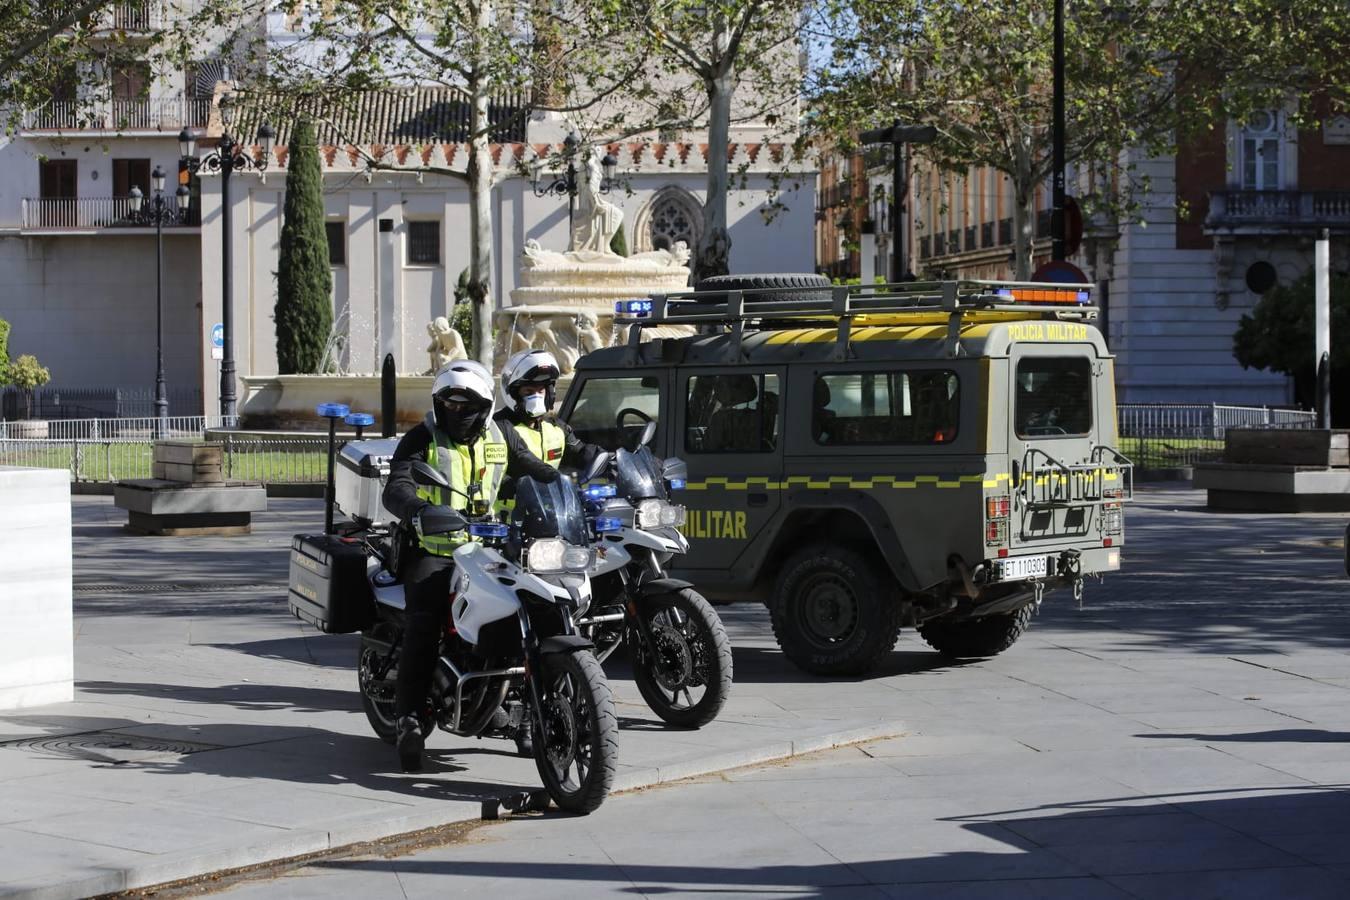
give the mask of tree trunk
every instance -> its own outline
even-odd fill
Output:
[[[728,154],[732,95],[735,87],[731,64],[721,66],[718,74],[704,82],[710,103],[707,166],[707,194],[703,209],[703,226],[695,263],[695,283],[707,277],[729,274],[729,252],[731,243],[727,227]]]
[[[467,291],[473,313],[473,336],[472,357],[491,369],[493,365],[493,315],[495,311],[490,291],[490,279],[493,250],[491,195],[493,177],[488,132],[488,91],[481,77],[481,69],[476,69],[468,78],[468,89],[471,99],[470,124],[471,150],[466,173],[470,196],[469,219],[470,264]],[[482,1],[475,8],[478,29],[484,34],[491,25],[491,4]]]
[[[1015,187],[1015,200],[1013,212],[1014,266],[1014,280],[1025,281],[1030,279],[1035,232],[1034,189],[1019,187]]]

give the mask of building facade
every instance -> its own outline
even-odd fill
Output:
[[[1295,402],[1292,380],[1281,374],[1243,369],[1231,352],[1238,322],[1272,287],[1294,281],[1312,268],[1314,239],[1326,228],[1331,233],[1333,268],[1350,269],[1350,117],[1317,107],[1325,125],[1298,129],[1287,110],[1272,110],[1185,144],[1174,157],[1126,159],[1149,186],[1133,219],[1124,225],[1089,219],[1070,257],[1097,286],[1102,329],[1115,355],[1118,400],[1135,403],[1213,403],[1287,405]],[[990,168],[959,174],[919,166],[911,178],[907,230],[919,277],[1010,278],[1013,271],[1013,196],[1006,178]],[[1033,268],[1050,259],[1050,193],[1048,184],[1036,190]]]
[[[179,181],[191,187],[193,203],[183,219],[163,229],[163,327],[166,376],[173,415],[217,412],[218,364],[209,335],[222,318],[224,228],[219,175],[189,173],[180,160],[178,133],[186,126],[197,140],[199,154],[211,153],[224,129],[218,101],[228,90],[246,98],[248,85],[231,82],[229,68],[205,48],[200,61],[181,72],[152,72],[148,63],[93,75],[105,82],[100,101],[76,95],[25,115],[21,128],[0,143],[0,277],[11,287],[0,314],[12,323],[11,352],[38,355],[59,389],[149,389],[154,384],[157,323],[155,230],[133,224],[131,188],[151,193],[150,175],[157,167],[167,173],[169,201]],[[374,93],[361,109],[409,112],[401,120],[366,112],[349,140],[321,139],[337,334],[338,365],[353,373],[376,371],[384,349],[392,348],[401,372],[425,370],[428,321],[451,311],[457,277],[468,266],[468,215],[466,122],[445,112],[464,102],[453,89],[408,88]],[[813,164],[784,159],[787,149],[762,122],[734,126],[729,163],[735,173],[727,202],[733,272],[778,271],[811,254],[815,187]],[[235,172],[230,188],[235,361],[240,376],[276,374],[273,311],[289,122],[273,121],[283,137],[262,171]],[[707,135],[694,131],[644,137],[604,146],[620,160],[609,200],[622,207],[629,252],[699,240],[706,185]],[[569,234],[567,197],[535,195],[528,169],[537,156],[556,161],[570,124],[548,115],[537,115],[494,143],[492,298],[500,306],[509,301],[526,240],[565,250]],[[118,42],[163,26],[161,3],[113,3]],[[295,40],[296,23],[274,12],[261,23],[259,32],[276,45]],[[265,159],[254,141],[259,121],[243,116],[230,127],[256,161]],[[406,123],[430,121],[430,133],[409,133]],[[802,187],[778,191],[784,171]],[[429,165],[457,174],[424,172]]]

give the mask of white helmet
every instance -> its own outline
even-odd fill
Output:
[[[552,410],[555,399],[556,383],[560,373],[560,368],[555,357],[547,351],[536,349],[519,351],[508,359],[501,374],[498,402],[503,408],[512,409],[519,413],[525,412],[517,392],[520,386],[527,384],[541,384],[545,386],[545,410]]]
[[[433,384],[433,423],[443,432],[459,443],[465,443],[475,438],[491,417],[493,410],[492,378],[488,368],[473,360],[454,360],[438,372]],[[449,406],[454,402],[455,408]]]

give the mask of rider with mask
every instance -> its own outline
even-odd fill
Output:
[[[420,514],[432,505],[447,506],[472,517],[491,511],[505,475],[529,474],[544,481],[556,478],[555,470],[530,458],[516,459],[492,417],[493,385],[489,370],[475,361],[457,360],[440,370],[433,384],[433,408],[424,421],[403,435],[391,459],[389,477],[382,497],[385,508],[401,520],[412,544],[402,571],[407,606],[405,636],[398,667],[395,703],[398,755],[405,771],[420,770],[423,747],[422,723],[441,634],[449,609],[448,598],[453,551],[470,538],[466,532],[423,535]],[[412,477],[412,461],[422,460],[445,475],[451,489],[418,485]]]
[[[512,475],[518,474],[514,467],[516,460],[524,459],[526,454],[556,469],[563,464],[583,469],[601,448],[581,441],[567,424],[557,419],[552,413],[556,397],[556,386],[560,371],[556,358],[548,351],[532,349],[518,352],[508,360],[501,374],[498,401],[500,408],[494,419],[510,448],[513,461]]]

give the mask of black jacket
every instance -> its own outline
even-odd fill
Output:
[[[508,476],[531,475],[537,477],[532,464],[541,462],[547,466],[547,461],[540,461],[526,445],[514,426],[520,424],[533,425],[540,420],[527,417],[513,409],[500,409],[494,418],[506,441],[509,452]],[[543,418],[563,430],[564,436],[564,448],[562,465],[580,469],[587,466],[600,448],[596,445],[585,443],[578,438],[568,424],[549,414]]]
[[[417,495],[418,486],[412,477],[411,464],[414,460],[427,461],[427,448],[432,444],[432,435],[425,422],[409,430],[399,442],[391,459],[389,476],[382,497],[384,507],[405,523],[429,503]],[[555,470],[530,454],[513,430],[508,437],[503,429],[508,449],[507,479],[528,474],[543,482],[553,481],[557,476]],[[505,479],[499,493],[510,490]]]

